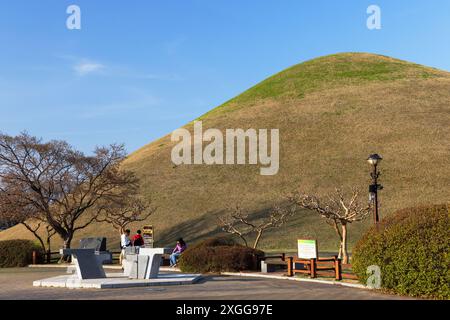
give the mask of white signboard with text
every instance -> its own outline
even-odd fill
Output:
[[[298,239],[298,258],[303,259],[311,259],[316,258],[316,260],[318,256],[317,247],[317,242],[316,240]]]

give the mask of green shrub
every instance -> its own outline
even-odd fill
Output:
[[[450,210],[448,205],[437,205],[433,206],[403,209],[396,212],[391,216],[381,221],[379,225],[371,228],[357,244],[353,250],[353,269],[361,282],[365,284],[370,274],[366,273],[368,266],[375,265],[379,266],[381,270],[381,287],[399,294],[421,297],[444,299],[450,298]]]
[[[37,262],[39,263],[43,261],[42,248],[30,240],[9,240],[5,241],[0,241],[0,268],[17,267],[24,267],[32,263],[32,252],[35,251],[37,252]]]
[[[261,251],[250,248],[240,245],[229,239],[223,238],[212,238],[204,241],[187,249],[182,255],[179,261],[180,269],[184,272],[206,273],[211,272],[233,272],[247,270],[258,270],[258,260],[265,254]]]

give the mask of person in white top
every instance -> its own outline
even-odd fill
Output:
[[[122,263],[124,256],[126,247],[131,246],[131,242],[129,238],[130,234],[130,230],[128,228],[127,230],[123,230],[121,236],[121,252],[119,260],[119,264],[123,265],[122,264]]]

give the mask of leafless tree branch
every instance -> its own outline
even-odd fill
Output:
[[[275,207],[263,217],[257,221],[252,221],[247,213],[238,205],[230,209],[231,213],[225,216],[219,218],[218,224],[224,232],[238,236],[243,240],[246,246],[248,246],[247,236],[250,234],[257,234],[252,247],[256,249],[265,231],[274,228],[279,228],[285,224],[288,219],[293,213],[291,210],[279,207]]]
[[[290,203],[304,209],[308,209],[316,213],[323,218],[333,227],[339,237],[340,241],[339,255],[343,258],[344,263],[348,263],[348,257],[347,240],[348,234],[347,225],[356,222],[364,220],[370,213],[372,205],[361,203],[359,195],[359,190],[356,188],[352,188],[349,196],[347,197],[342,190],[343,189],[336,188],[334,193],[321,197],[320,197],[302,192],[297,192],[288,196],[287,198]]]
[[[11,218],[20,217],[19,221],[24,222],[30,219],[36,219],[43,222],[62,238],[66,248],[70,247],[75,232],[86,227],[95,221],[106,208],[105,199],[114,203],[119,203],[136,196],[140,187],[138,178],[131,172],[123,170],[120,165],[125,156],[125,151],[123,145],[112,145],[105,147],[97,148],[92,156],[87,156],[80,152],[75,150],[64,141],[56,141],[44,142],[42,140],[24,133],[14,137],[0,133],[0,204],[7,208]]]

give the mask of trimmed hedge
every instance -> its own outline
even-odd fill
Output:
[[[264,255],[264,252],[240,245],[229,239],[221,238],[212,238],[204,241],[187,249],[182,255],[179,261],[179,267],[184,272],[206,273],[213,272],[233,272],[247,270],[258,270],[259,267],[258,262]]]
[[[448,205],[437,205],[403,209],[396,212],[391,216],[381,221],[378,227],[372,227],[357,244],[353,250],[352,266],[360,281],[365,284],[369,276],[366,272],[368,266],[377,265],[381,268],[381,287],[398,294],[429,298],[450,299],[450,210]]]
[[[32,263],[32,252],[37,250],[37,262],[40,264],[43,260],[42,248],[30,240],[8,240],[6,241],[0,241],[0,268],[19,267],[24,267]]]

